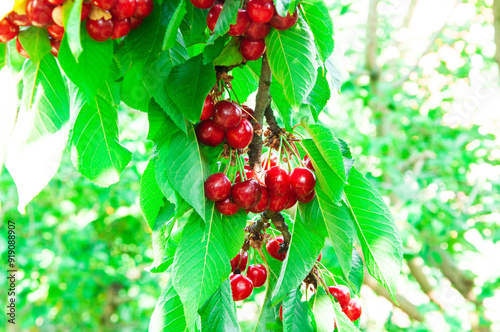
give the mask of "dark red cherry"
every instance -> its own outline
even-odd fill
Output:
[[[114,5],[116,0],[92,0],[92,3],[96,6],[104,10],[110,10]]]
[[[63,38],[65,30],[64,28],[56,24],[53,25],[47,28],[47,31],[50,36],[56,39],[61,40]]]
[[[278,156],[273,152],[271,152],[271,156],[269,161],[268,157],[268,153],[265,154],[265,157],[263,161],[262,162],[262,166],[264,170],[268,170],[270,168],[278,165]]]
[[[298,20],[298,11],[296,10],[292,16],[288,13],[286,17],[279,16],[276,12],[273,17],[270,21],[271,26],[278,30],[286,30],[290,28],[296,24]]]
[[[247,11],[243,9],[239,9],[238,11],[236,24],[230,25],[230,29],[228,33],[231,36],[239,36],[244,34],[248,29],[252,21],[251,20],[247,13]]]
[[[252,281],[254,288],[258,288],[264,285],[266,281],[267,277],[267,271],[264,265],[260,264],[255,264],[257,265],[251,265],[249,266],[246,274],[248,278]]]
[[[257,23],[252,21],[247,31],[244,36],[249,39],[254,40],[264,39],[269,33],[271,29],[271,25],[268,23]]]
[[[0,21],[0,42],[2,43],[6,43],[11,40],[15,38],[18,35],[19,31],[19,26],[13,24],[6,19],[5,18]]]
[[[257,180],[253,179],[249,179],[239,183],[234,184],[231,189],[231,195],[235,204],[244,209],[249,209],[255,206],[260,200],[262,196],[261,186]]]
[[[86,21],[86,28],[88,33],[90,37],[97,41],[102,42],[108,40],[112,36],[113,32],[114,25],[112,20],[106,20],[102,18],[98,20],[94,20],[88,19]]]
[[[355,298],[351,299],[347,307],[343,311],[352,322],[356,321],[361,315],[362,311],[361,300],[358,298]]]
[[[213,116],[214,112],[214,103],[213,99],[211,95],[207,95],[206,99],[205,99],[203,107],[202,112],[200,119],[201,121],[209,119]]]
[[[16,49],[20,55],[24,57],[25,58],[30,58],[28,54],[24,48],[21,44],[18,37],[17,39],[16,37]]]
[[[216,202],[215,205],[217,209],[221,214],[226,215],[232,215],[236,214],[239,210],[239,206],[235,204],[232,202],[230,197],[227,197],[226,199],[219,201]]]
[[[223,142],[225,137],[225,130],[216,125],[214,121],[210,119],[201,122],[197,125],[196,130],[196,134],[199,142],[205,145],[214,147],[219,145]]]
[[[221,173],[214,173],[207,178],[204,183],[205,196],[210,200],[214,201],[218,201],[222,200],[226,198],[230,195],[231,189],[231,182],[225,174]]]
[[[206,19],[207,25],[211,32],[212,31],[213,32],[218,19],[221,12],[223,6],[221,4],[217,4],[210,9]]]
[[[57,6],[57,5],[61,5],[67,0],[46,0],[51,4]]]
[[[121,20],[132,17],[136,11],[136,0],[116,0],[115,4],[110,10],[111,15],[112,13],[113,19],[115,19]]]
[[[279,212],[287,208],[290,196],[288,193],[283,195],[273,195],[271,191],[270,196],[270,203],[268,209],[270,211],[275,212]]]
[[[284,253],[280,253],[278,252],[280,248],[280,244],[284,242],[283,237],[284,236],[279,236],[274,239],[270,239],[266,244],[266,249],[270,256],[278,260],[283,261],[286,257],[286,252]]]
[[[37,27],[44,28],[48,27],[54,24],[52,17],[52,12],[55,7],[45,0],[30,0],[26,6],[26,13],[32,25]]]
[[[297,200],[295,196],[290,192],[288,195],[288,202],[285,208],[285,210],[288,209],[292,208],[297,202]]]
[[[258,181],[260,183],[258,184],[264,185],[264,184],[260,179],[258,175],[254,170],[250,169],[248,165],[244,165],[249,168],[245,168],[245,173],[246,179],[250,179],[252,178]],[[238,183],[242,181],[242,180],[240,172],[239,170],[236,174],[235,181],[235,183]]]
[[[275,12],[275,8],[273,3],[268,3],[270,2],[265,3],[258,0],[250,0],[247,4],[247,8],[248,14],[253,21],[259,23],[266,23],[270,21],[273,17]]]
[[[338,301],[340,305],[343,310],[347,307],[351,299],[350,296],[350,292],[349,288],[343,285],[337,285],[339,286],[334,286],[328,287],[328,290],[331,295]],[[321,254],[318,260],[319,262],[320,260]]]
[[[305,196],[309,194],[314,190],[316,183],[316,178],[313,172],[307,168],[302,167],[294,168],[290,174],[290,181],[291,187],[293,191],[296,196]]]
[[[242,117],[242,111],[240,107],[229,101],[223,100],[215,104],[214,111],[213,119],[215,123],[220,127],[226,130],[233,128],[239,125],[241,121]]]
[[[15,25],[20,26],[29,26],[32,24],[27,16],[28,15],[22,15],[13,11],[9,13],[7,17],[6,17],[8,21]]]
[[[51,54],[56,57],[57,57],[59,52],[61,41],[57,39],[52,38],[50,41],[51,47]]]
[[[85,20],[89,15],[91,11],[92,7],[92,3],[82,3],[81,17],[81,21]]]
[[[248,278],[240,274],[237,274],[230,276],[230,282],[233,299],[235,301],[239,301],[243,300],[247,298],[252,294],[253,290],[253,286],[252,281]]]
[[[62,17],[62,12],[63,6],[58,6],[54,8],[52,12],[52,18],[55,24],[61,27],[64,27],[64,25]]]
[[[267,171],[265,175],[265,182],[268,189],[271,195],[284,195],[290,191],[290,178],[288,172],[282,167],[278,166],[274,166]]]
[[[261,213],[265,211],[269,208],[270,202],[270,197],[268,191],[266,187],[261,185],[261,191],[262,193],[260,201],[253,207],[249,210],[251,212],[257,214]]]
[[[253,138],[253,127],[251,123],[247,119],[242,119],[238,126],[235,127],[226,131],[226,136],[228,144],[232,147],[238,149],[243,149],[247,147],[251,142]]]
[[[304,203],[305,204],[311,202],[315,197],[317,192],[313,191],[311,193],[305,196],[295,196],[295,197],[300,203]]]
[[[133,14],[134,17],[142,20],[151,14],[154,8],[154,4],[153,0],[136,0],[136,10],[134,16]]]
[[[231,268],[231,272],[234,272],[236,269],[237,267],[240,271],[244,271],[246,268],[248,260],[248,252],[246,251],[245,250],[242,256],[241,253],[238,253],[234,258],[230,260]],[[241,260],[240,262],[240,258],[241,256]],[[239,266],[238,264],[239,261]]]
[[[131,30],[131,25],[130,20],[131,19],[127,18],[121,20],[119,19],[115,19],[113,16],[113,30],[112,39],[118,39],[123,37],[127,35]]]
[[[310,158],[308,155],[305,155],[303,159],[304,164],[306,167],[312,171],[315,171],[314,167]]]
[[[190,0],[194,7],[196,7],[202,9],[207,9],[213,6],[215,2],[215,0]]]
[[[242,114],[242,118],[247,120],[250,121],[252,120],[252,117],[254,113],[254,110],[249,107],[245,105],[241,105],[242,110],[243,110]]]
[[[133,30],[139,27],[141,24],[143,20],[144,19],[140,19],[135,17],[131,17],[130,19],[131,23],[131,29]]]
[[[243,38],[240,43],[240,47],[239,48],[240,52],[244,58],[248,61],[252,61],[257,60],[263,55],[266,49],[266,46],[264,40],[252,40],[247,38]]]

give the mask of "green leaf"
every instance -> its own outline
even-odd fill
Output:
[[[220,220],[220,222],[224,227],[224,232],[226,233],[225,240],[225,246],[228,257],[232,258],[238,254],[244,243],[245,237],[245,230],[247,218],[247,213],[241,209],[237,214],[231,216],[227,216],[220,214],[214,207],[212,220]],[[213,205],[215,204],[209,201],[208,205]]]
[[[359,332],[359,329],[355,327],[355,326],[349,319],[342,311],[340,306],[339,303],[334,300],[333,296],[329,296],[333,306],[335,314],[335,318],[338,332]]]
[[[85,96],[90,101],[94,99],[98,90],[105,81],[110,70],[113,58],[113,45],[111,40],[104,42],[98,42],[92,39],[88,34],[85,28],[81,30],[81,41],[83,48],[77,63],[68,44],[68,37],[64,37],[61,43],[58,59],[61,66],[68,78],[80,88]]]
[[[118,120],[118,115],[116,109],[107,101],[102,96],[96,96],[92,103],[88,101],[82,108],[79,113],[73,128],[72,142],[73,144],[73,162],[80,173],[93,182],[98,185],[106,187],[118,181],[121,173],[131,159],[131,153],[119,143]],[[86,48],[81,56],[81,60],[85,59]]]
[[[272,29],[271,33],[266,37],[267,53],[271,70],[273,75],[279,83],[283,85],[286,99],[292,107],[298,107],[310,92],[315,84],[317,72],[316,53],[312,34],[303,19],[299,19],[298,23],[290,29],[283,31]]]
[[[165,142],[170,140],[170,137],[178,132],[178,128],[160,107],[155,101],[151,101],[148,112],[149,128],[147,139],[148,139],[156,143],[160,147]]]
[[[355,248],[353,248],[352,257],[352,268],[348,278],[354,287],[358,295],[360,292],[364,277],[364,268],[363,261],[359,254]]]
[[[198,56],[190,59],[184,63],[174,67],[171,71],[166,84],[166,88],[170,97],[190,122],[198,122],[200,118],[205,98],[216,83],[215,76],[215,72],[212,63],[203,65],[203,55]]]
[[[18,38],[21,44],[26,51],[29,55],[32,62],[36,63],[40,61],[45,55],[49,54],[51,50],[51,46],[49,38],[46,29],[36,28],[38,27],[31,26],[24,30],[20,31]]]
[[[228,0],[224,2],[223,7],[216,24],[213,33],[206,44],[211,44],[219,37],[223,35],[229,31],[231,25],[236,23],[238,11],[240,7],[240,0]]]
[[[251,67],[248,63],[245,66],[237,67],[233,69],[231,73],[234,78],[231,83],[232,83],[233,90],[237,97],[240,102],[244,103],[253,92],[257,91],[259,82],[260,72],[260,66]],[[261,63],[261,60],[257,61],[252,61],[254,62]]]
[[[0,43],[0,69],[1,69],[5,66],[6,62],[7,49],[7,45],[4,43]]]
[[[65,29],[65,36],[67,39],[70,50],[77,62],[81,53],[83,50],[81,42],[81,37],[80,32],[82,23],[81,22],[82,0],[73,0],[67,1],[63,4],[63,11],[62,16]]]
[[[394,301],[396,293],[396,282],[401,270],[402,258],[402,243],[393,218],[383,199],[370,182],[358,171],[353,167],[351,170],[349,178],[349,185],[345,186],[346,201],[348,205],[352,210],[352,215],[362,249],[367,268],[371,275],[383,285],[389,292]]]
[[[121,84],[121,98],[125,104],[134,109],[146,112],[148,111],[149,104],[151,97],[147,88],[144,83],[141,70],[133,65],[126,74]]]
[[[310,110],[315,122],[318,122],[318,118],[319,114],[326,106],[331,96],[330,88],[323,68],[318,68],[318,73],[316,83],[311,91],[307,97],[305,103],[309,105]]]
[[[169,280],[161,295],[152,315],[148,332],[160,332],[164,331],[175,332],[184,332],[186,329],[186,323],[182,303],[179,296],[173,286],[172,279]]]
[[[283,86],[278,82],[276,80],[272,80],[270,90],[272,98],[273,97],[272,101],[274,104],[274,109],[276,109],[282,120],[286,130],[289,132],[293,132],[293,115],[294,111],[292,106],[288,102],[286,99]]]
[[[150,228],[152,228],[160,209],[164,204],[164,197],[161,190],[158,185],[156,181],[155,172],[155,160],[151,158],[141,178],[140,187],[140,191],[139,195],[140,199],[140,207],[144,217]]]
[[[163,50],[169,49],[175,44],[178,30],[182,22],[183,18],[186,13],[186,4],[185,0],[169,0],[164,3],[162,7],[169,7],[168,13],[171,14],[167,19],[168,23],[163,43]],[[164,8],[161,9],[165,10]]]
[[[175,218],[172,218],[175,207],[176,206],[168,202],[162,209],[157,219],[161,221],[168,219],[166,223],[158,229],[152,231],[152,244],[154,257],[154,261],[149,269],[150,273],[163,273],[172,265],[177,248],[181,240],[183,228],[179,228],[174,231],[171,230],[175,224]]]
[[[221,286],[210,298],[199,311],[201,318],[201,323],[202,331],[240,331],[236,311],[235,303],[232,298],[232,294],[229,279],[226,279]]]
[[[297,0],[276,0],[275,3],[276,11],[280,16],[285,17],[288,13],[293,14],[295,11],[299,1]]]
[[[334,30],[333,23],[327,6],[323,0],[301,0],[302,12],[304,18],[310,28],[312,33],[314,36],[314,40],[323,63],[331,55],[334,49],[334,42],[333,38]]]
[[[289,294],[283,302],[283,332],[299,332],[316,331],[316,323],[313,315],[309,306],[307,302],[301,302],[302,294],[299,289],[292,289]]]
[[[195,44],[201,43],[205,43],[208,39],[206,22],[207,10],[200,9],[195,7],[191,5],[187,5],[186,8],[187,12],[182,21],[180,27],[186,46],[191,46]]]
[[[235,38],[232,38],[222,51],[218,57],[214,61],[214,66],[229,66],[236,65],[242,63],[243,59]],[[234,70],[233,73],[234,75]]]
[[[331,299],[327,293],[324,288],[319,288],[309,302],[312,311],[314,315],[317,326],[317,332],[333,332],[335,324],[335,311],[333,307]]]
[[[207,64],[213,62],[221,53],[224,49],[226,44],[230,38],[227,34],[216,39],[214,43],[205,46],[202,53],[203,55],[203,64]]]

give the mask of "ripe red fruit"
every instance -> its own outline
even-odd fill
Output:
[[[248,252],[246,251],[245,250],[242,257],[240,253],[239,253],[232,259],[230,260],[231,268],[231,272],[234,272],[236,269],[237,267],[240,271],[244,271],[247,265],[248,259]],[[238,262],[240,263],[238,267]],[[240,262],[240,258],[241,256],[241,260]]]
[[[269,33],[271,29],[271,25],[268,23],[257,23],[252,21],[247,31],[244,36],[249,39],[254,40],[264,39]]]
[[[262,166],[264,170],[268,170],[270,168],[278,165],[278,156],[273,152],[271,152],[270,162],[268,159],[268,154],[267,152],[264,159],[262,162]],[[269,163],[269,167],[268,165]]]
[[[239,125],[241,121],[242,117],[242,111],[240,107],[229,101],[223,100],[215,104],[214,111],[213,119],[216,125],[224,129],[230,129],[235,127]]]
[[[237,149],[243,149],[247,147],[251,142],[253,138],[253,127],[251,122],[243,118],[237,127],[227,130],[226,135],[227,141],[230,146]]]
[[[243,38],[240,43],[240,47],[239,48],[240,52],[244,58],[248,61],[252,61],[257,60],[263,55],[266,49],[266,46],[264,40],[253,40],[245,38]]]
[[[319,257],[318,255],[317,261],[320,262],[322,258],[322,254],[320,251]]]
[[[17,36],[19,32],[19,28],[18,26],[13,24],[6,19],[5,18],[0,21],[0,42],[2,43],[6,43],[11,40]]]
[[[338,301],[340,305],[343,310],[349,305],[351,299],[350,296],[350,292],[349,288],[343,285],[337,285],[339,286],[334,286],[328,287],[328,290],[331,295]],[[321,254],[318,260],[319,261],[321,256]]]
[[[106,10],[110,10],[114,5],[116,0],[92,0],[92,3],[96,6],[102,9]]]
[[[259,182],[259,184],[264,185],[260,179],[258,175],[254,170],[250,169],[248,165],[245,165],[245,175],[247,179],[253,178]],[[242,181],[242,178],[239,170],[236,174],[235,181],[235,183],[238,183]]]
[[[360,317],[362,312],[361,301],[359,298],[355,298],[351,299],[347,307],[343,311],[352,322],[356,321]]]
[[[51,54],[56,57],[57,57],[59,52],[61,41],[57,39],[52,38],[50,41],[51,45]]]
[[[205,99],[201,115],[200,119],[201,121],[209,119],[213,116],[214,110],[214,103],[213,99],[211,95],[207,95],[206,99]]]
[[[261,185],[261,189],[262,195],[260,201],[254,207],[250,209],[250,212],[258,214],[259,213],[261,213],[265,211],[269,208],[270,202],[270,198],[269,193],[266,187]]]
[[[119,19],[115,19],[113,16],[113,28],[112,39],[118,39],[123,37],[127,35],[131,30],[131,25],[130,20],[131,19],[127,18],[121,20]]]
[[[47,31],[50,36],[56,39],[61,40],[63,38],[65,30],[64,28],[56,24],[53,25],[47,28]]]
[[[222,5],[221,4],[217,4],[211,8],[207,16],[207,18],[206,20],[208,28],[213,32],[218,19],[222,9]]]
[[[143,20],[144,19],[140,19],[135,17],[132,17],[130,18],[131,22],[131,29],[133,30],[139,27],[141,24]]]
[[[287,208],[290,196],[289,194],[281,195],[274,195],[271,191],[270,196],[270,203],[268,209],[270,211],[275,212],[279,212]]]
[[[129,18],[135,14],[136,10],[136,0],[116,0],[116,1],[114,5],[110,10],[110,14],[111,13],[114,19],[123,20],[121,19]]]
[[[266,173],[265,178],[265,182],[268,189],[271,195],[284,195],[290,191],[290,178],[286,170],[279,166],[274,166],[269,169]]]
[[[264,285],[266,281],[267,277],[267,271],[264,265],[260,264],[255,264],[257,265],[251,265],[249,266],[246,274],[248,278],[252,281],[254,288],[258,288]]]
[[[13,11],[9,13],[7,17],[6,17],[8,21],[15,25],[20,26],[30,26],[31,24],[30,20],[28,19],[27,15],[23,15],[19,14],[14,11]]]
[[[275,10],[274,4],[269,2],[265,3],[258,0],[250,0],[247,5],[248,14],[253,21],[259,23],[266,23],[270,21],[273,17]]]
[[[230,279],[231,289],[234,302],[235,301],[239,301],[243,300],[247,298],[252,294],[253,290],[253,286],[252,281],[248,278],[240,274],[231,275]]]
[[[56,24],[61,27],[65,27],[64,26],[62,18],[62,11],[63,7],[62,6],[58,6],[54,8],[52,12],[52,18],[55,24]],[[82,10],[83,12],[83,7]]]
[[[285,210],[288,209],[292,208],[297,202],[297,200],[295,196],[290,192],[288,196],[289,197],[288,202],[285,208],[284,208]]]
[[[216,125],[214,121],[210,119],[201,122],[197,125],[196,130],[196,134],[199,142],[205,145],[214,147],[219,145],[223,142],[225,137],[225,130]]]
[[[303,159],[303,161],[306,167],[312,171],[315,171],[314,167],[310,158],[308,155],[305,155]]]
[[[52,12],[55,7],[45,0],[30,0],[26,6],[26,13],[32,25],[37,27],[44,28],[48,27],[54,24],[52,17]]]
[[[235,204],[232,202],[230,197],[227,197],[226,199],[219,201],[216,202],[215,205],[217,209],[221,214],[226,215],[232,215],[236,214],[239,210],[239,206]]]
[[[215,2],[215,0],[190,0],[194,7],[196,7],[202,9],[207,9],[213,6]]]
[[[248,180],[234,184],[231,189],[231,195],[235,204],[244,209],[249,209],[255,206],[260,200],[262,196],[261,186],[257,180],[253,179]]]
[[[244,34],[248,29],[252,21],[251,20],[247,13],[247,11],[243,9],[239,9],[238,12],[237,17],[236,24],[230,25],[230,29],[228,33],[231,36],[239,36]]]
[[[284,17],[280,16],[276,13],[270,21],[271,26],[278,30],[286,30],[290,28],[296,24],[298,20],[298,11],[296,10],[292,16],[288,13],[286,17]]]
[[[82,3],[81,17],[81,21],[85,20],[89,15],[91,11],[92,7],[92,3],[84,3],[86,2]]]
[[[154,3],[153,0],[136,0],[136,10],[134,16],[133,14],[134,17],[142,20],[148,16],[152,13],[154,7]]]
[[[112,36],[113,32],[114,25],[112,20],[106,20],[102,18],[98,20],[94,20],[88,19],[86,21],[86,28],[88,33],[90,37],[97,41],[102,42],[108,40]]]
[[[20,55],[26,58],[30,58],[28,54],[21,44],[18,37],[17,39],[16,37],[16,49]]]
[[[247,120],[250,121],[252,120],[252,117],[254,113],[254,110],[249,107],[245,105],[241,105],[242,110],[243,110],[242,114],[242,118]]]
[[[281,305],[280,307],[279,314],[281,321],[283,321],[283,306]]]
[[[47,0],[50,4],[54,5],[58,6],[56,5],[61,5],[67,0]]]
[[[299,197],[301,196],[305,196],[311,193],[314,189],[316,182],[316,178],[313,172],[307,168],[302,167],[294,168],[290,174],[290,181],[291,187],[295,195]]]
[[[270,239],[266,244],[266,249],[269,254],[269,255],[278,260],[283,261],[286,257],[286,252],[284,253],[280,253],[277,251],[281,248],[279,244],[284,242],[283,237],[284,236],[279,236],[274,239]]]
[[[295,196],[296,199],[301,203],[302,203],[306,204],[310,202],[315,198],[317,192],[313,191],[311,193],[305,196]]]
[[[204,183],[205,196],[210,200],[215,201],[219,201],[224,199],[228,197],[231,191],[231,182],[225,174],[221,173],[214,173],[207,178]]]

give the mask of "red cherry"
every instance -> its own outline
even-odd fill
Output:
[[[258,181],[260,183],[258,184],[264,185],[260,179],[258,175],[254,170],[250,169],[248,165],[245,166],[248,168],[245,168],[245,174],[247,179],[251,179],[252,178]],[[238,183],[242,181],[242,180],[240,172],[239,170],[236,174],[235,181],[235,183]]]
[[[234,272],[236,269],[237,267],[240,271],[244,271],[247,265],[248,259],[248,252],[246,251],[245,250],[242,257],[240,253],[239,253],[232,259],[230,260],[231,268],[231,272]],[[238,267],[238,262],[241,262],[240,263]],[[240,257],[241,257],[241,261],[240,261]]]
[[[136,11],[136,0],[116,0],[115,4],[110,10],[111,15],[112,13],[113,19],[115,19],[122,20],[126,18],[131,18],[129,17],[133,16]]]
[[[343,310],[349,305],[351,299],[350,296],[350,292],[349,288],[343,285],[337,285],[339,286],[334,286],[328,287],[328,290],[331,295],[338,301],[340,305]],[[321,254],[319,258],[318,256],[318,261],[320,260]]]
[[[254,113],[253,109],[245,105],[241,105],[242,110],[243,110],[242,114],[242,118],[247,120],[250,121],[252,120],[252,117]]]
[[[54,5],[58,6],[56,5],[61,5],[67,0],[47,0],[50,4]]]
[[[97,20],[86,19],[86,27],[87,31],[91,38],[97,41],[102,42],[107,40],[111,37],[113,33],[113,29],[114,25],[112,20],[106,20],[103,18]]]
[[[247,31],[244,36],[249,39],[254,40],[264,39],[269,33],[271,29],[271,25],[268,23],[257,23],[252,21]]]
[[[136,10],[134,16],[135,17],[140,19],[144,19],[145,18],[151,14],[154,8],[154,4],[153,0],[136,0]]]
[[[206,20],[208,28],[213,32],[218,19],[222,9],[222,5],[221,4],[217,4],[211,8],[207,16]]]
[[[56,39],[61,40],[63,38],[65,30],[64,28],[56,24],[53,25],[47,28],[47,31],[50,36]]]
[[[261,186],[257,180],[253,179],[249,179],[239,183],[234,184],[231,189],[231,195],[235,204],[244,209],[249,209],[255,206],[260,200],[262,196]]]
[[[351,299],[347,307],[343,311],[352,322],[356,321],[360,317],[362,312],[361,301],[359,298],[355,298]]]
[[[290,178],[287,171],[283,168],[279,166],[274,166],[267,171],[265,175],[265,182],[268,189],[271,195],[284,195],[290,191]]]
[[[279,314],[281,321],[283,321],[283,306],[281,305],[280,307]]]
[[[85,20],[89,15],[90,13],[92,8],[92,4],[90,3],[82,3],[81,17],[81,21]]]
[[[286,252],[284,253],[280,253],[277,251],[281,248],[279,244],[284,242],[283,237],[284,236],[279,236],[274,239],[270,239],[266,244],[266,249],[269,254],[269,255],[278,260],[283,261],[286,257]]]
[[[240,274],[237,274],[230,276],[230,280],[232,295],[234,301],[239,301],[243,300],[247,298],[252,294],[253,290],[253,286],[252,281],[248,278]]]
[[[267,271],[264,265],[260,264],[255,264],[257,265],[251,265],[249,266],[246,274],[248,278],[252,281],[254,288],[258,288],[264,285],[266,281],[267,277]]]
[[[201,115],[200,119],[201,121],[209,119],[213,116],[214,112],[214,103],[213,99],[211,95],[207,95],[206,99],[205,99]]]
[[[244,34],[248,29],[252,21],[251,20],[247,13],[247,11],[243,9],[239,9],[238,12],[237,17],[236,24],[230,25],[230,29],[228,33],[231,36],[239,36]]]
[[[13,11],[9,13],[7,17],[6,17],[8,21],[15,25],[20,26],[29,26],[32,24],[27,16],[28,15],[22,15]]]
[[[247,8],[248,14],[253,21],[259,23],[267,23],[272,19],[275,12],[275,8],[273,3],[265,3],[258,0],[250,0],[247,4]]]
[[[286,30],[290,28],[296,24],[298,20],[298,11],[295,11],[293,15],[291,15],[288,13],[286,17],[279,16],[276,12],[273,17],[270,21],[271,26],[278,30]]]
[[[196,129],[196,134],[199,142],[205,145],[214,147],[220,145],[224,141],[225,135],[225,131],[221,128],[215,124],[213,120],[209,119],[210,120],[205,120],[199,123]]]
[[[287,208],[290,196],[289,194],[281,195],[273,195],[271,191],[270,196],[270,203],[268,209],[270,211],[275,212],[279,212]]]
[[[54,24],[52,17],[52,12],[55,7],[45,0],[30,0],[26,6],[26,13],[33,26],[44,28],[48,27]]]
[[[314,167],[310,158],[308,155],[305,155],[303,159],[303,161],[306,167],[312,171],[315,171]]]
[[[252,141],[253,137],[253,127],[251,123],[247,119],[242,119],[239,125],[234,128],[227,130],[226,135],[227,141],[230,146],[237,149],[243,149],[247,147]]]
[[[215,2],[215,0],[190,0],[194,7],[202,9],[207,9],[213,6]]]
[[[131,22],[131,29],[133,30],[139,27],[141,24],[143,20],[144,19],[140,19],[135,17],[132,17],[130,18]]]
[[[316,182],[316,178],[313,172],[307,168],[302,167],[294,168],[290,174],[290,181],[291,187],[293,191],[296,196],[305,196],[311,193],[314,189]]]
[[[221,214],[226,215],[232,215],[236,214],[239,210],[239,206],[235,204],[232,202],[230,197],[227,197],[226,199],[219,201],[216,202],[215,205],[217,209]]]
[[[92,0],[92,3],[96,6],[104,10],[110,10],[114,5],[116,0]]]
[[[51,54],[56,57],[57,57],[59,52],[61,41],[61,40],[56,39],[52,38],[50,41],[51,45]]]
[[[123,37],[127,35],[131,30],[131,25],[130,20],[131,19],[127,18],[121,20],[119,19],[115,19],[113,16],[113,30],[112,39],[118,39]]]
[[[6,19],[5,18],[0,21],[0,42],[2,43],[6,43],[11,40],[15,38],[18,34],[19,32],[19,28],[18,26],[13,24]]]
[[[320,251],[319,257],[318,255],[317,261],[320,262],[322,258],[322,254]]]
[[[261,185],[261,189],[262,195],[260,201],[254,207],[250,209],[250,212],[258,214],[263,212],[267,210],[269,208],[270,202],[270,198],[269,193],[266,187]]]
[[[310,202],[315,198],[317,192],[313,191],[311,193],[305,196],[295,196],[296,199],[301,203],[302,203],[306,204]]]
[[[52,12],[52,18],[55,24],[61,27],[65,27],[64,26],[62,18],[62,11],[63,7],[62,6],[58,6],[54,8]]]
[[[285,210],[288,209],[292,208],[297,202],[297,200],[295,196],[290,192],[291,193],[287,196],[289,197],[288,202],[285,208],[284,208]]]
[[[272,167],[277,166],[278,162],[278,156],[273,152],[271,152],[270,162],[268,158],[267,159],[268,153],[266,153],[266,155],[263,161],[262,162],[262,166],[264,170],[267,170]]]
[[[223,100],[215,104],[214,111],[213,119],[215,123],[220,127],[227,130],[235,127],[239,125],[241,121],[242,117],[242,111],[240,107],[229,101]]]
[[[253,40],[245,38],[243,38],[240,43],[240,47],[239,48],[240,52],[244,58],[248,61],[252,61],[257,60],[263,55],[266,49],[266,46],[264,40]]]
[[[205,180],[204,184],[205,196],[210,200],[214,201],[218,201],[226,199],[229,195],[231,191],[231,182],[225,174],[221,173],[216,173],[211,175]]]
[[[28,59],[30,58],[28,54],[21,44],[18,37],[17,39],[16,37],[16,49],[20,55]]]

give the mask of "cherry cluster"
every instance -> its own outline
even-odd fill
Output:
[[[278,30],[286,30],[295,25],[298,20],[298,14],[297,10],[293,15],[288,14],[286,17],[279,16],[276,12],[273,0],[250,0],[243,5],[247,8],[238,10],[236,23],[230,26],[229,35],[235,37],[241,36],[239,47],[240,52],[247,61],[257,60],[264,54],[266,47],[264,39],[269,33],[272,27]],[[191,2],[196,8],[206,9],[210,8],[207,18],[207,27],[213,32],[218,19],[223,8],[223,4],[216,3],[216,0],[191,0]]]
[[[349,319],[353,322],[360,318],[362,311],[361,302],[359,298],[351,298],[350,292],[349,288],[343,285],[334,286],[328,287],[328,291],[339,303],[343,311]]]
[[[254,288],[258,288],[263,286],[267,279],[267,271],[264,265],[258,264],[248,266],[246,277],[241,274],[246,268],[248,260],[248,252],[244,250],[243,254],[239,254],[230,261],[233,274],[230,277],[230,283],[234,302],[235,301],[240,301],[249,297],[252,293]]]
[[[83,0],[81,15],[81,21],[85,21],[86,29],[91,38],[97,41],[105,41],[110,38],[117,39],[126,36],[131,30],[136,28],[141,24],[143,19],[150,15],[153,9],[153,0]],[[15,38],[23,27],[34,26],[40,28],[46,28],[51,42],[51,53],[57,57],[61,41],[65,32],[62,16],[64,3],[68,0],[29,0],[26,5],[24,14],[13,11],[0,21],[0,42],[5,43]],[[16,48],[20,55],[29,59],[28,54],[17,37],[16,42]]]

